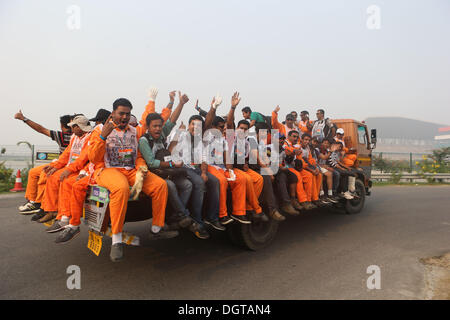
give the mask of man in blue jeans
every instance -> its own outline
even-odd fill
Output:
[[[205,228],[202,214],[203,210],[203,202],[206,201],[205,206],[205,218],[208,222],[220,227],[220,230],[226,230],[219,222],[219,180],[214,176],[208,172],[208,165],[205,161],[204,152],[204,145],[202,137],[204,127],[204,119],[199,115],[194,115],[189,119],[188,130],[178,132],[173,136],[169,146],[173,143],[176,143],[172,156],[174,162],[180,161],[187,172],[188,177],[192,183],[192,191],[190,205],[191,216],[195,221],[190,228],[199,239],[209,239],[209,234]]]

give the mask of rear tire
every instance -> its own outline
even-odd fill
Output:
[[[355,192],[358,194],[359,198],[351,200],[346,200],[345,205],[345,210],[347,214],[356,214],[361,212],[364,207],[365,202],[365,198],[366,192],[364,184],[360,179],[356,179],[355,186]]]
[[[278,228],[278,222],[269,217],[269,222],[263,222],[259,220],[253,220],[251,224],[242,224],[235,221],[231,225],[227,226],[228,234],[232,242],[236,245],[255,251],[263,248],[269,245],[274,239],[276,235]]]

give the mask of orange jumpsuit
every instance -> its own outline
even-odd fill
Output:
[[[39,166],[35,167],[29,170],[28,175],[28,180],[26,189],[25,198],[30,201],[41,203],[45,189],[46,175],[44,174],[41,175],[43,172],[43,168],[47,166],[46,164]]]
[[[123,131],[116,127],[114,135],[125,135],[134,136],[134,141],[129,145],[137,155],[135,162],[130,164],[132,167],[125,167],[113,166],[107,163],[107,155],[112,153],[114,147],[111,135],[107,137],[106,141],[100,138],[101,128],[97,127],[92,133],[91,142],[88,152],[89,160],[95,165],[94,178],[97,184],[106,188],[110,191],[110,216],[112,233],[115,234],[122,232],[130,191],[129,187],[134,184],[137,170],[140,166],[147,166],[139,151],[137,143],[140,136],[139,132],[128,125]],[[165,214],[168,192],[167,184],[162,178],[150,172],[148,172],[143,184],[142,192],[151,197],[152,203],[153,225],[164,227]],[[120,159],[129,159],[129,148],[115,150],[124,155],[119,155]]]
[[[247,180],[244,175],[234,170],[236,177],[235,181],[229,181],[226,179],[230,177],[228,170],[224,170],[213,165],[208,165],[208,172],[215,176],[219,181],[220,185],[220,189],[219,210],[219,217],[221,218],[227,216],[227,190],[229,185],[231,189],[232,197],[233,215],[246,215],[246,184]]]
[[[308,164],[301,155],[298,155],[297,158],[302,160],[304,169],[301,172],[302,178],[304,182],[306,179],[305,189],[307,196],[308,201],[317,201],[319,198],[319,194],[322,181],[322,174],[320,173],[317,175],[312,174],[311,172],[305,169]],[[307,159],[310,164],[315,165],[316,163],[310,151]]]
[[[308,177],[304,179],[303,177],[304,177],[301,172],[306,170],[299,171],[294,168],[289,168],[289,171],[295,174],[298,180],[296,187],[296,194],[299,202],[302,203],[307,201],[311,201],[307,195],[306,189],[310,188],[312,182],[311,180],[310,182]],[[285,140],[284,145],[284,149],[287,155],[292,154],[293,154],[296,149],[298,150],[300,146],[296,145],[292,145],[292,144],[289,140]]]
[[[80,138],[74,135],[72,137],[69,145],[56,161],[51,163],[50,166],[58,170],[49,177],[47,179],[42,205],[43,209],[48,212],[55,212],[59,211],[58,203],[59,204],[58,198],[62,195],[62,188],[60,188],[60,176],[67,168],[71,173],[68,178],[77,174],[78,171],[83,167],[85,163],[81,164],[75,160],[82,156],[87,160],[87,149],[90,133],[86,133]],[[61,205],[65,205],[69,201],[61,201]]]
[[[285,125],[281,124],[283,123],[278,122],[278,115],[277,113],[273,111],[272,114],[271,120],[272,122],[272,128],[274,129],[278,129],[280,134],[284,134],[286,138],[291,130],[296,130],[296,131],[300,130],[296,127],[294,125],[293,128],[289,128]]]
[[[298,128],[299,128],[301,132],[299,132],[300,136],[300,138],[302,134],[307,133],[311,135],[311,130],[309,130],[307,126],[307,122],[300,120],[298,123]],[[310,120],[308,121],[310,122],[308,123],[313,124],[314,121]]]
[[[236,175],[241,175],[245,178],[246,182],[246,191],[245,189],[246,197],[246,210],[253,210],[257,214],[262,213],[262,209],[259,203],[258,199],[262,191],[263,187],[263,177],[256,172],[250,169],[248,171],[244,171],[236,168],[233,168]]]

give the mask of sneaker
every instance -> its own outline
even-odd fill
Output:
[[[75,228],[67,227],[63,227],[63,232],[61,232],[55,240],[55,243],[65,243],[69,241],[75,237],[80,233],[80,229],[79,227]]]
[[[347,190],[344,194],[344,198],[348,200],[350,200],[354,199],[354,196],[348,191]]]
[[[221,231],[225,231],[226,229],[219,221],[215,221],[211,222],[207,220],[204,220],[204,223],[211,226],[212,227],[217,230]]]
[[[38,220],[38,222],[43,223],[50,221],[55,218],[56,218],[57,214],[56,212],[47,212],[42,218]]]
[[[339,203],[339,200],[334,196],[328,196],[327,199],[328,201],[334,204]]]
[[[310,210],[315,208],[317,207],[310,202],[306,202],[302,205],[304,205],[305,210]]]
[[[285,217],[281,214],[279,213],[277,209],[272,209],[272,210],[270,214],[270,215],[274,220],[279,221],[284,221],[285,219]]]
[[[34,203],[28,202],[24,205],[19,207],[19,210],[21,214],[25,215],[29,215],[35,213],[37,213],[40,209],[40,203]]]
[[[262,212],[258,214],[254,213],[253,215],[253,219],[256,220],[264,222],[268,222],[269,220],[269,219],[265,213],[263,212]]]
[[[249,218],[248,219],[247,215],[235,215],[231,214],[230,217],[235,220],[243,224],[251,224],[251,222]]]
[[[182,217],[178,222],[178,225],[182,228],[186,228],[191,225],[193,221],[191,217],[187,216]]]
[[[166,226],[162,227],[160,231],[156,233],[152,232],[151,228],[150,230],[149,237],[150,240],[154,240],[167,239],[173,238],[179,235],[179,232],[175,230],[171,230],[168,226],[164,225]]]
[[[233,219],[228,216],[227,216],[220,218],[219,221],[222,225],[226,225],[234,221]]]
[[[116,243],[111,246],[110,257],[111,261],[113,262],[117,262],[122,260],[123,258],[123,243]]]
[[[194,222],[189,228],[190,231],[193,232],[196,237],[200,239],[207,239],[211,236],[209,234],[204,227],[196,222]]]
[[[284,212],[291,215],[295,216],[299,214],[300,213],[296,210],[294,208],[291,204],[292,203],[285,203],[280,209]]]
[[[319,201],[323,204],[328,205],[332,203],[328,200],[328,197],[324,196],[323,196],[319,198]]]
[[[67,223],[63,223],[63,222],[59,220],[55,220],[53,224],[48,228],[46,230],[47,233],[53,233],[58,232],[64,230]]]
[[[302,210],[303,208],[303,207],[299,202],[297,199],[293,199],[292,198],[291,203],[295,210],[296,209],[298,211]]]
[[[43,217],[44,217],[46,213],[45,212],[43,209],[39,209],[39,211],[33,215],[33,218],[32,216],[31,221],[37,221]]]

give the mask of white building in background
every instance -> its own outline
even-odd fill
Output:
[[[444,128],[439,128],[439,133],[443,133],[442,134],[435,136],[435,141],[442,147],[446,147],[450,146],[450,127],[442,127]]]

